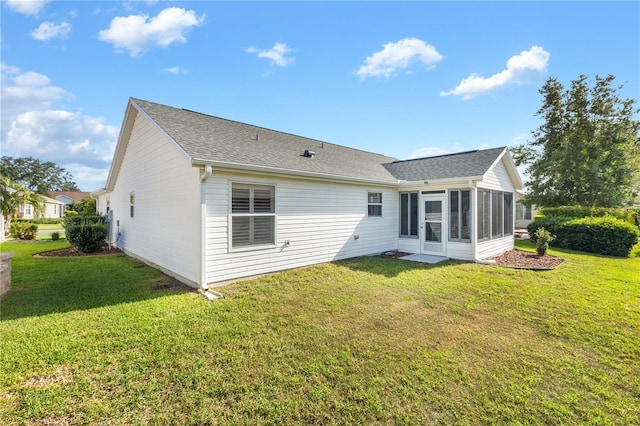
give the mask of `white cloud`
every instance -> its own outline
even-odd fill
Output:
[[[201,25],[205,19],[205,15],[197,17],[195,11],[174,7],[163,10],[156,16],[149,19],[149,15],[143,14],[124,17],[114,17],[108,29],[99,31],[99,40],[113,44],[118,51],[129,51],[131,56],[137,56],[155,46],[166,47],[174,43],[185,43],[187,40],[184,33],[192,27]]]
[[[169,73],[178,75],[179,74],[188,74],[188,71],[183,69],[178,66],[174,66],[174,67],[165,68],[165,70],[164,71]]]
[[[80,188],[90,190],[103,185],[115,147],[119,131],[118,127],[105,124],[104,119],[89,116],[81,112],[74,112],[55,107],[58,102],[72,97],[63,89],[52,85],[50,80],[47,76],[34,72],[23,72],[18,68],[2,64],[1,114],[2,126],[0,137],[3,155],[14,157],[25,157],[32,156],[45,161],[52,161],[65,168],[73,175]],[[90,176],[101,176],[98,180]]]
[[[39,27],[30,33],[33,39],[42,41],[46,41],[52,38],[64,38],[70,33],[71,29],[71,25],[66,22],[62,22],[57,25],[51,22],[42,22]]]
[[[274,44],[273,48],[266,50],[259,50],[255,47],[251,47],[244,49],[248,53],[256,53],[259,58],[269,59],[273,64],[277,66],[284,67],[295,63],[295,58],[291,57],[287,57],[287,55],[295,51],[289,47],[284,43],[279,42]]]
[[[409,155],[408,159],[412,159],[429,157],[441,155],[448,154],[452,153],[452,151],[445,149],[437,147],[423,147],[414,151]]]
[[[6,6],[15,12],[30,16],[38,15],[50,0],[6,0]]]
[[[474,74],[462,80],[460,84],[455,88],[447,92],[441,92],[440,96],[462,96],[465,100],[497,90],[509,85],[526,83],[537,77],[541,76],[546,72],[550,54],[541,47],[533,45],[530,49],[510,58],[507,62],[505,70],[486,78]]]
[[[443,56],[437,51],[435,47],[417,38],[406,38],[394,43],[388,43],[383,46],[383,49],[366,58],[365,63],[354,73],[363,80],[369,77],[379,77],[390,78],[397,74],[398,70],[408,69],[414,62],[419,62],[429,67],[434,67],[434,64],[442,60]]]

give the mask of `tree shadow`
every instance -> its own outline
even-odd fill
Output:
[[[13,259],[11,290],[1,297],[0,304],[0,321],[7,321],[21,318],[85,310],[164,297],[194,290],[172,278],[136,260],[122,254],[109,256],[62,258],[33,258],[34,249],[21,250]]]

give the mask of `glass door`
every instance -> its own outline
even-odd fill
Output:
[[[445,247],[444,243],[445,239],[445,211],[444,207],[445,201],[445,196],[438,196],[431,195],[423,197],[424,220],[422,228],[422,254],[445,255]]]

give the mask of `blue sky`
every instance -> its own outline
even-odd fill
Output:
[[[135,97],[404,159],[460,151],[523,143],[540,123],[535,114],[542,102],[538,90],[550,76],[567,85],[581,74],[591,76],[613,74],[624,98],[640,98],[640,2],[336,2],[27,1],[1,0],[2,121],[0,136],[2,155],[37,158],[58,163],[70,171],[82,190],[91,191],[104,185],[128,98]]]

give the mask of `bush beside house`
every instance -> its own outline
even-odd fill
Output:
[[[551,246],[600,254],[625,257],[629,255],[634,245],[638,243],[640,232],[633,224],[633,216],[623,209],[611,209],[574,206],[543,209],[544,216],[538,218],[527,227],[528,232],[532,241],[536,242],[537,232],[540,228],[544,228],[556,237],[551,243]]]
[[[66,216],[64,222],[64,227],[67,239],[74,247],[78,251],[82,253],[90,253],[95,252],[104,246],[108,232],[108,228],[104,216],[97,214],[77,214],[79,215]]]

